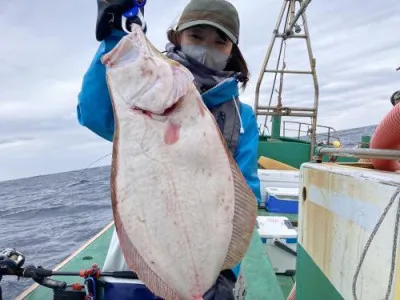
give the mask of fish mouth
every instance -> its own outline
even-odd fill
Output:
[[[173,113],[177,108],[178,110],[183,101],[183,98],[181,98],[176,101],[176,102],[164,109],[164,111],[160,113],[159,112],[155,112],[151,110],[143,108],[138,106],[135,106],[131,109],[135,112],[139,112],[151,117],[155,116],[156,117],[167,117]]]

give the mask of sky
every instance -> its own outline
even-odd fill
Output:
[[[36,0],[34,4],[28,0],[3,1],[0,13],[0,34],[2,41],[0,48],[0,181],[85,168],[104,156],[97,165],[110,164],[111,143],[97,136],[88,129],[79,125],[76,116],[77,97],[81,87],[82,79],[99,45],[95,38],[95,26],[97,14],[97,1],[68,0],[64,1]],[[331,126],[338,130],[378,124],[391,108],[389,98],[394,91],[400,89],[400,71],[394,71],[400,64],[400,36],[397,32],[400,27],[400,2],[396,0],[375,1],[347,0],[313,0],[307,10],[307,19],[320,90],[318,124]],[[278,0],[230,0],[238,9],[241,22],[239,46],[249,66],[251,76],[249,86],[240,97],[243,102],[253,105],[256,82],[283,2]],[[148,37],[159,50],[164,50],[167,30],[177,18],[187,2],[182,0],[148,0],[145,15],[148,26]],[[283,105],[312,107],[313,102],[313,87],[310,75],[284,75]],[[308,70],[309,64],[304,40],[292,39],[287,42],[285,56],[287,69]],[[266,74],[261,89],[261,103],[267,106],[272,86],[273,74]],[[277,39],[269,66],[275,63],[280,41]],[[273,105],[277,99],[274,93]],[[301,18],[298,25],[303,25]]]

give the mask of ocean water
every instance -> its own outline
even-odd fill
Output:
[[[67,257],[112,220],[112,213],[109,186],[110,167],[100,167],[91,169],[27,178],[4,182],[0,182],[0,248],[13,247],[25,254],[27,264],[41,265],[46,268],[52,268]],[[15,278],[4,277],[0,284],[3,291],[3,300],[12,300],[33,282],[28,279],[21,278],[18,282]],[[370,135],[377,126],[370,126],[337,132],[342,143],[345,147],[355,147],[361,139],[361,135]]]
[[[90,238],[101,230],[112,218],[112,213],[109,188],[109,166],[85,170],[34,177],[4,182],[0,182],[0,248],[14,247],[26,255],[26,264],[41,265],[45,268],[52,268],[67,257]],[[0,284],[3,291],[3,300],[12,300],[33,282],[28,279],[22,278],[18,281],[9,277],[4,277]]]

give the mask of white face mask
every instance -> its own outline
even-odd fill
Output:
[[[229,55],[222,52],[212,47],[208,47],[197,45],[181,45],[181,49],[183,53],[192,58],[211,69],[219,71],[222,71],[225,67],[229,58]]]

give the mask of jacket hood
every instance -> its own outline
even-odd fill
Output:
[[[223,81],[214,87],[202,94],[202,98],[206,106],[210,109],[225,102],[231,101],[235,98],[239,96],[238,80],[234,76]]]

